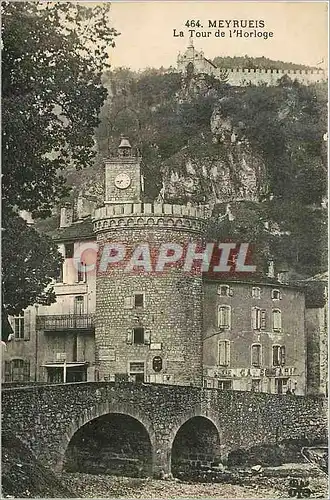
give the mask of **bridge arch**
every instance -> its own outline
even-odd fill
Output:
[[[74,448],[81,445],[90,443],[94,431],[99,433],[102,426],[113,431],[113,435],[118,438],[126,439],[130,438],[138,444],[143,443],[143,450],[147,458],[145,462],[146,467],[143,468],[136,457],[130,459],[117,453],[112,457],[117,463],[124,462],[131,465],[132,475],[149,475],[153,471],[155,460],[155,446],[156,438],[152,423],[148,418],[126,405],[108,404],[98,404],[86,410],[77,418],[73,418],[67,428],[60,447],[60,455],[55,469],[60,470],[66,468],[74,470],[73,460]],[[119,452],[119,441],[112,443],[116,445]],[[134,466],[132,465],[135,461],[136,474],[133,473]],[[107,444],[101,439],[100,445]],[[138,443],[138,435],[141,439]],[[84,454],[84,450],[82,450],[82,457]]]
[[[221,442],[222,444],[221,433],[217,420],[209,414],[204,415],[200,412],[196,412],[188,417],[183,418],[180,423],[172,432],[171,451],[171,470],[174,476],[179,477],[183,473],[189,472],[204,465],[208,466],[219,463],[221,459]]]

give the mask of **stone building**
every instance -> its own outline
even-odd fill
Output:
[[[306,389],[305,371],[306,367],[306,346],[304,330],[304,322],[305,300],[303,291],[299,288],[273,282],[229,281],[223,282],[207,280],[205,284],[204,317],[204,383],[206,387],[250,391],[276,393],[284,393],[291,391],[297,394],[304,394]]]
[[[306,296],[306,312],[305,310],[306,326],[307,354],[307,384],[308,394],[317,394],[328,395],[328,294],[328,273],[323,273],[306,280],[308,289]]]
[[[144,202],[144,184],[140,166],[141,156],[134,152],[127,139],[123,138],[116,155],[105,160],[105,205],[95,208],[91,202],[87,208],[81,201],[74,215],[71,205],[62,208],[58,227],[51,232],[64,258],[63,271],[54,287],[58,301],[50,306],[30,306],[21,317],[12,318],[15,339],[8,344],[4,359],[3,381],[8,382],[63,382],[127,380],[141,382],[214,387],[219,389],[283,393],[290,391],[300,394],[306,393],[306,371],[305,302],[303,290],[273,280],[215,279],[204,273],[201,265],[186,269],[181,260],[165,266],[168,255],[160,252],[169,244],[176,249],[189,249],[192,244],[197,248],[203,244],[208,215],[207,207],[198,207]]]
[[[215,65],[209,59],[205,58],[203,51],[196,50],[191,39],[189,45],[184,53],[178,55],[177,62],[177,70],[185,75],[199,74],[204,73],[213,76],[233,86],[241,86],[265,84],[271,85],[276,85],[279,79],[286,75],[293,80],[297,80],[301,83],[306,85],[323,81],[327,81],[327,72],[323,69],[299,70],[290,69],[286,70],[239,68],[220,68]]]

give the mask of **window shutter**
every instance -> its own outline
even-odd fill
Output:
[[[24,339],[26,340],[30,340],[31,324],[31,311],[29,310],[24,312]]]
[[[251,362],[252,366],[254,366],[259,367],[261,363],[261,349],[260,345],[254,345],[252,346],[251,355]]]
[[[266,329],[266,310],[261,310],[261,316],[260,323],[261,329]]]
[[[231,327],[231,310],[229,306],[227,309],[226,307],[226,326],[229,330]]]
[[[30,381],[30,361],[25,361],[23,367],[23,381],[27,382]]]
[[[277,310],[274,310],[273,313],[273,329],[278,331],[281,330],[281,311]]]
[[[132,344],[133,340],[133,332],[131,329],[127,331],[127,344]]]
[[[219,364],[220,366],[224,366],[225,364],[225,345],[223,341],[220,341],[219,344]]]
[[[230,287],[229,290],[229,296],[231,296],[232,298],[233,294],[233,288]]]
[[[133,307],[133,299],[130,295],[129,297],[125,297],[124,300],[124,309],[132,309]]]
[[[151,330],[147,329],[144,332],[144,344],[150,344],[151,338]]]
[[[285,346],[281,346],[280,349],[280,361],[281,365],[285,365],[286,359],[286,357]]]
[[[219,305],[218,312],[218,327],[222,327],[223,325],[223,308],[220,306]]]
[[[254,308],[252,310],[252,328],[255,330],[259,329],[258,328],[258,309]]]
[[[9,361],[5,361],[5,382],[10,382],[12,381],[11,366],[11,362]]]

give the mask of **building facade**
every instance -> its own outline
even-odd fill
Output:
[[[305,302],[303,290],[282,284],[235,281],[221,283],[217,281],[205,281],[204,320],[204,383],[206,387],[237,390],[276,393],[292,392],[296,394],[305,394],[306,388],[306,346],[304,328]]]
[[[89,206],[89,210],[78,210],[74,221],[72,207],[66,206],[62,209],[58,228],[52,233],[63,256],[63,271],[54,287],[58,301],[50,306],[30,306],[21,317],[11,319],[15,337],[8,345],[4,357],[3,381],[15,383],[31,381],[52,383],[88,381],[129,381],[213,387],[217,389],[306,394],[306,369],[305,302],[303,290],[274,281],[219,280],[206,276],[198,267],[187,273],[182,265],[164,265],[169,255],[161,252],[168,244],[187,249],[192,243],[197,247],[203,244],[208,215],[208,208],[144,202],[143,180],[140,169],[141,159],[132,149],[127,139],[123,138],[116,155],[105,161],[105,198],[103,207]],[[121,250],[124,258],[117,258]],[[154,258],[158,251],[157,265]],[[149,259],[150,269],[145,267]]]
[[[306,280],[308,291],[306,298],[306,308],[305,315],[306,321],[305,325],[307,345],[307,390],[308,394],[317,394],[328,395],[328,381],[329,377],[328,368],[328,273],[324,273]]]

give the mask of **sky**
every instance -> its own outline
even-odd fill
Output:
[[[193,38],[195,49],[204,51],[205,57],[211,59],[217,56],[263,56],[274,59],[314,66],[321,61],[326,60],[320,67],[327,65],[327,27],[327,2],[279,2],[265,1],[261,2],[207,1],[172,1],[126,2],[121,0],[111,2],[111,23],[121,34],[116,40],[116,47],[109,52],[112,67],[129,67],[135,70],[148,67],[175,66],[178,52],[184,52],[189,40],[189,28],[184,25],[189,20],[199,20],[204,28],[197,31],[212,31],[210,38]],[[258,31],[273,32],[273,38],[229,38],[227,28],[225,38],[215,38],[213,33],[217,30],[208,27],[208,20],[264,20],[265,28],[258,28]],[[184,38],[173,36],[173,29],[184,32]]]

